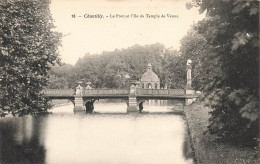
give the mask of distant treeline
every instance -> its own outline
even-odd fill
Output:
[[[127,80],[125,76],[128,74],[130,77],[130,79],[139,80],[147,68],[147,64],[151,63],[153,67],[153,71],[157,74],[161,81],[161,88],[167,83],[168,87],[173,88],[181,88],[185,87],[186,81],[186,65],[185,61],[186,59],[179,57],[179,52],[175,50],[166,49],[164,45],[158,43],[154,44],[145,46],[135,45],[126,49],[117,50],[117,49],[111,52],[104,52],[100,54],[85,54],[85,56],[79,59],[75,65],[76,66],[65,64],[61,66],[57,65],[52,68],[50,72],[50,82],[48,86],[50,88],[71,88],[75,87],[76,83],[80,81],[91,82],[91,86],[95,88],[122,88],[126,86],[126,82]],[[182,62],[179,60],[182,59]]]

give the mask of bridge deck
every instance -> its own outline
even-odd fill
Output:
[[[187,98],[194,97],[194,95],[186,95],[185,90],[186,89],[142,89],[138,88],[135,94],[137,98],[151,98],[160,99],[158,98],[164,99],[183,98]],[[129,90],[125,89],[86,89],[88,90],[83,90],[82,97],[89,98],[101,98],[99,99],[106,98],[127,98],[129,95]],[[67,99],[65,98],[71,99],[75,97],[75,90],[71,89],[47,89],[42,92],[48,97],[54,99]]]

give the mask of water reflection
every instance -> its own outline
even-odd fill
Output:
[[[43,144],[41,144],[40,139],[40,129],[41,131],[40,125],[44,122],[40,122],[41,119],[36,118],[32,117],[28,117],[24,118],[5,118],[1,119],[0,130],[0,163],[18,163],[16,162],[23,163],[45,163],[46,151]]]
[[[6,118],[0,119],[0,163],[89,163],[175,163],[180,164],[193,163],[189,142],[189,137],[187,134],[187,127],[183,116],[172,113],[169,106],[145,105],[150,114],[132,115],[125,114],[125,103],[97,103],[98,114],[87,115],[83,114],[74,115],[72,109],[72,105],[58,107],[52,110],[53,114],[48,116],[16,118]],[[111,110],[117,112],[112,114]]]
[[[186,128],[185,135],[184,135],[183,150],[183,155],[186,160],[190,160],[193,159],[193,154],[191,142],[190,137],[188,133],[188,128]]]

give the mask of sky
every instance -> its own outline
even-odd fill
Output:
[[[64,36],[62,39],[62,45],[59,49],[63,63],[75,64],[79,58],[84,56],[86,53],[95,54],[100,54],[104,51],[113,51],[116,49],[125,49],[136,44],[143,45],[158,43],[164,44],[166,48],[179,49],[181,38],[186,35],[187,31],[193,23],[203,19],[206,14],[198,14],[198,8],[187,10],[185,6],[186,2],[190,2],[192,0],[108,0],[52,0],[50,7],[51,13],[54,20],[55,30],[61,32]],[[88,15],[102,15],[103,18],[96,16],[96,18],[84,18]]]

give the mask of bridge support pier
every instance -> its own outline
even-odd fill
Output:
[[[74,112],[80,111],[84,111],[83,99],[82,96],[75,96],[74,102],[75,102],[74,108]]]
[[[193,98],[188,98],[185,100],[185,104],[188,105],[192,104],[193,100]]]
[[[128,102],[127,113],[133,113],[134,111],[134,113],[138,112],[137,101],[136,96],[129,96]]]
[[[187,105],[189,105],[194,101],[194,97],[193,97],[195,93],[194,94],[195,91],[191,89],[186,89],[186,95],[191,97],[187,97],[185,101],[186,106]]]

